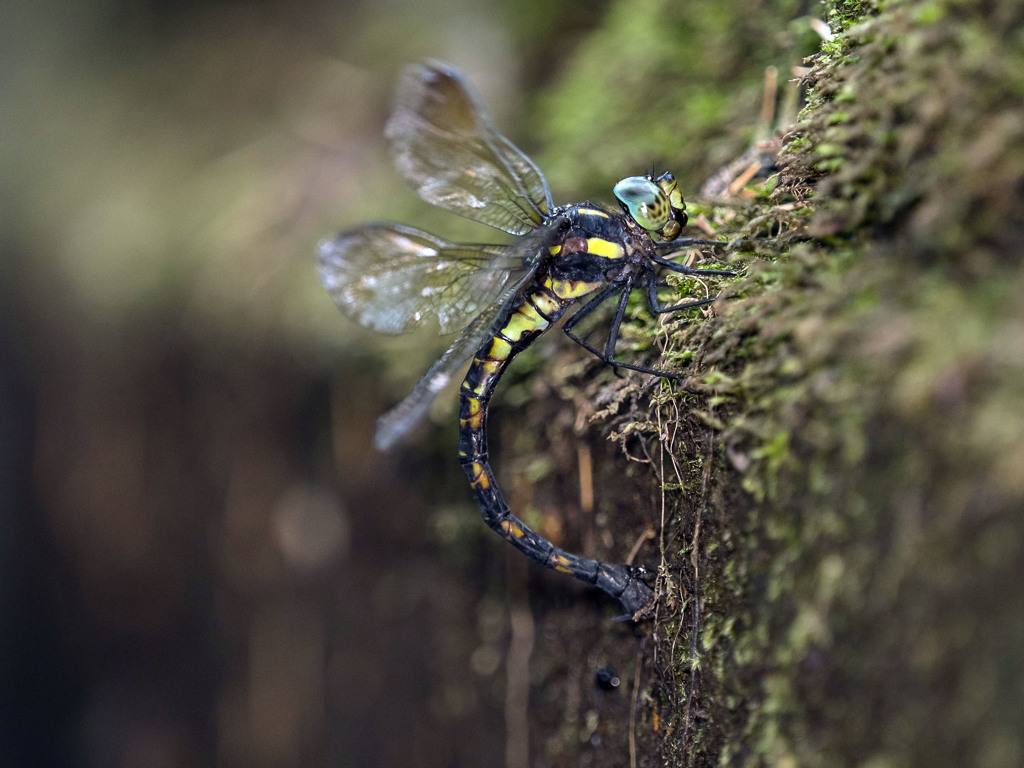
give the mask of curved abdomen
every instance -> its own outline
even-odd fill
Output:
[[[555,280],[548,278],[540,287],[524,296],[522,301],[513,307],[494,335],[478,351],[461,386],[460,402],[459,458],[486,524],[534,561],[599,587],[622,602],[632,616],[646,607],[654,600],[652,591],[637,578],[636,570],[626,565],[610,564],[577,556],[559,549],[531,529],[512,514],[498,486],[488,460],[486,425],[488,404],[498,380],[511,360],[558,320],[574,302],[602,284],[592,282]]]

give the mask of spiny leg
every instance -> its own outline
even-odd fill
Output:
[[[662,306],[658,303],[657,292],[657,284],[656,279],[652,276],[647,283],[647,292],[648,306],[651,312],[655,314],[662,314],[707,305],[712,303],[717,299],[717,295],[709,298],[686,301],[679,304],[667,306]]]
[[[614,351],[629,295],[633,289],[631,284],[619,286],[613,284],[602,290],[598,295],[588,302],[563,324],[563,330],[568,337],[601,360],[615,369],[621,368],[682,382],[684,375],[644,366],[622,362],[614,358]],[[620,291],[620,298],[610,328],[604,351],[599,350],[573,332],[573,328],[583,319],[594,311],[599,304],[609,298],[616,291]],[[659,313],[709,304],[716,299],[712,298],[697,300],[673,307],[661,308],[655,303],[652,308]],[[697,391],[684,386],[685,391],[692,393]],[[655,285],[653,275],[649,286]]]
[[[666,258],[664,254],[670,254],[681,249],[702,246],[723,247],[729,243],[724,242],[688,238],[680,238],[655,244],[656,253],[650,255],[654,262],[666,268],[683,274],[717,276],[734,276],[736,272],[729,270],[694,268],[683,265]]]
[[[604,359],[609,360],[614,360],[615,346],[617,342],[620,329],[628,302],[629,296],[632,291],[632,286],[628,284],[626,288],[621,292],[612,321],[609,328],[609,333],[606,342],[604,353]]]
[[[689,238],[677,238],[669,241],[654,243],[655,248],[661,251],[669,252],[680,249],[701,246],[715,246],[720,247],[729,244],[723,241],[717,241]]]
[[[678,263],[658,255],[651,255],[652,260],[659,265],[676,272],[689,275],[724,276],[728,277],[737,275],[735,271],[731,270],[706,269],[702,268],[692,268]]]
[[[629,294],[632,290],[632,283],[622,285],[612,284],[601,290],[598,294],[579,309],[563,324],[562,329],[570,339],[607,364],[616,369],[622,368],[645,374],[676,380],[683,380],[681,375],[648,367],[622,362],[614,359],[614,350]],[[597,306],[616,292],[620,292],[620,298],[605,347],[605,351],[599,350],[573,332],[573,328],[582,320],[593,312]]]

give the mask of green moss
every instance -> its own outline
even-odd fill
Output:
[[[765,65],[786,66],[792,57],[790,20],[800,12],[798,2],[759,0],[738,5],[705,0],[684,4],[661,0],[611,4],[599,29],[583,40],[558,76],[557,82],[539,105],[539,134],[545,137],[546,150],[539,159],[554,187],[602,193],[628,169],[648,170],[653,165],[668,167],[690,186],[732,158],[752,138]],[[716,140],[732,124],[746,130],[725,143]],[[736,82],[746,89],[736,93]]]
[[[1024,642],[1023,599],[1014,583],[1024,564],[1024,483],[1009,478],[1024,476],[1024,348],[1017,341],[1024,305],[1017,259],[1021,229],[1020,101],[1014,77],[990,78],[1019,53],[1021,35],[968,16],[963,4],[891,3],[866,22],[855,23],[849,4],[834,9],[849,36],[837,38],[815,67],[810,98],[777,196],[813,185],[811,232],[823,239],[749,270],[713,322],[676,328],[710,397],[686,418],[701,419],[715,430],[721,450],[710,490],[684,501],[677,539],[689,542],[699,518],[704,542],[714,532],[720,545],[691,551],[674,562],[705,600],[698,615],[700,664],[687,652],[674,656],[676,677],[698,680],[706,719],[688,749],[668,750],[669,764],[820,765],[1013,765],[1024,753],[1007,712],[1021,711],[1024,672],[1018,654],[1001,652]],[[1020,10],[1005,3],[999,11],[1019,28]],[[684,457],[706,449],[680,445]],[[993,61],[972,53],[997,50]],[[772,212],[751,210],[749,221]]]
[[[742,200],[699,200],[684,180],[690,212],[733,241],[721,257],[744,268],[742,276],[708,284],[724,294],[710,320],[696,311],[654,322],[639,309],[622,332],[636,355],[663,348],[662,363],[687,371],[698,398],[666,384],[595,376],[600,366],[571,352],[572,367],[543,365],[554,389],[621,446],[644,493],[665,494],[664,560],[659,571],[663,599],[636,717],[641,762],[671,766],[1016,765],[1024,754],[1014,714],[1023,709],[1024,596],[1018,582],[1024,567],[1024,343],[1024,285],[1018,263],[1024,237],[1024,12],[1011,0],[831,3],[828,17],[835,35],[812,62],[805,108],[780,153],[781,174],[751,182]],[[721,39],[776,57],[774,30],[792,29],[785,3],[765,26],[766,5],[740,9],[648,1],[639,6],[613,5],[596,33],[580,43],[541,106],[541,133],[552,140],[541,162],[556,186],[601,192],[627,169],[665,164],[685,179],[703,178],[747,147],[753,134],[729,126],[752,125],[761,71],[730,47],[718,60],[706,54]],[[704,286],[673,280],[680,299]],[[552,446],[568,427],[552,427]]]
[[[742,278],[724,281],[716,318],[670,318],[664,325],[673,365],[688,366],[700,398],[659,391],[641,420],[617,425],[616,434],[653,442],[667,435],[680,475],[660,484],[675,494],[676,508],[665,531],[669,600],[657,631],[661,667],[651,692],[668,727],[660,755],[664,765],[1016,765],[1024,752],[1013,714],[1023,709],[1024,596],[1018,584],[1024,564],[1024,363],[1024,286],[1018,266],[1024,231],[1024,11],[1008,0],[980,4],[932,1],[833,4],[829,17],[836,34],[813,64],[807,106],[781,155],[784,173],[740,206],[700,201],[689,205],[726,233],[742,235],[725,258],[748,266]]]

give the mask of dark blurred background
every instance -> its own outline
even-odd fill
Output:
[[[587,718],[610,695],[626,710],[629,693],[594,686],[595,672],[616,657],[632,665],[639,642],[593,594],[525,568],[479,520],[455,457],[451,411],[417,436],[418,448],[382,456],[369,449],[374,419],[409,389],[440,347],[422,338],[383,342],[341,318],[318,283],[313,266],[317,241],[339,228],[374,218],[406,220],[449,236],[491,236],[418,203],[392,170],[381,133],[399,69],[426,54],[463,67],[514,140],[539,158],[557,197],[604,197],[608,182],[638,170],[587,144],[572,152],[575,126],[597,135],[593,114],[566,120],[556,100],[536,96],[558,77],[570,93],[602,59],[599,49],[564,66],[590,31],[605,23],[609,5],[589,2],[164,2],[8,0],[0,5],[0,584],[0,766],[480,766],[527,763],[524,744],[567,726],[587,759],[565,753],[565,764],[597,764],[601,744]],[[763,51],[740,36],[724,59],[709,43],[706,70],[738,88],[735,100],[710,87],[689,130],[706,133],[723,110],[748,129],[756,119]],[[608,636],[609,650],[579,649],[544,624],[543,607],[528,602],[526,580],[543,580],[554,606],[581,611],[581,625]],[[751,134],[722,127],[729,140],[711,149],[691,146],[679,161],[692,180],[743,147]],[[747,11],[709,3],[692,9],[725,28]],[[529,687],[549,725],[527,730],[521,685]],[[543,691],[556,680],[572,680],[573,701]],[[798,9],[780,4],[774,26],[782,30]],[[640,146],[631,161],[659,159]],[[765,30],[766,49],[786,47]],[[609,754],[622,765],[623,740]],[[543,655],[563,645],[559,661]]]

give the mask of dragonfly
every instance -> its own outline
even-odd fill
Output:
[[[557,548],[512,513],[489,464],[487,434],[488,407],[496,385],[512,360],[575,307],[561,328],[574,341],[612,367],[676,379],[681,375],[615,359],[616,343],[632,291],[644,289],[649,310],[657,315],[712,303],[714,296],[666,306],[658,302],[659,272],[663,269],[684,275],[731,276],[732,270],[691,268],[670,258],[682,249],[723,243],[678,236],[688,220],[677,182],[670,173],[623,178],[613,188],[618,210],[588,202],[555,207],[545,178],[530,159],[498,131],[476,93],[458,68],[431,60],[409,67],[400,81],[395,109],[385,128],[397,168],[424,201],[516,236],[509,244],[455,243],[403,224],[373,223],[345,231],[320,243],[318,269],[323,284],[341,311],[360,325],[384,333],[405,333],[427,325],[442,334],[459,334],[404,400],[378,420],[374,445],[383,451],[395,445],[425,414],[436,397],[470,360],[460,388],[458,455],[485,523],[530,559],[595,586],[619,601],[634,620],[650,614],[656,598],[642,566],[598,561]],[[600,349],[575,330],[579,323],[612,298],[617,298],[605,344]]]

